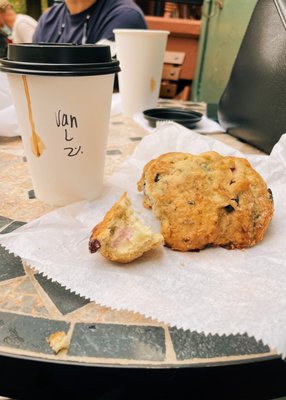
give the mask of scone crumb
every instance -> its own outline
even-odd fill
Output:
[[[69,341],[68,337],[66,333],[62,331],[58,331],[53,333],[48,337],[47,341],[50,346],[57,355],[61,350],[66,349],[68,349],[69,345]]]

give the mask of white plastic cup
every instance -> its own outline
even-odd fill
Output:
[[[121,71],[118,76],[119,82],[119,89],[121,96],[123,114],[127,116],[132,117],[134,113],[143,111],[150,108],[156,107],[159,96],[164,61],[164,57],[169,31],[151,30],[121,29],[114,29],[117,57],[120,62]]]
[[[34,63],[30,70],[26,72],[27,66],[18,67],[16,60],[2,61],[2,70],[8,73],[8,77],[14,99],[15,107],[21,132],[25,153],[28,163],[36,197],[46,203],[52,205],[60,206],[80,200],[93,200],[101,194],[103,185],[105,158],[108,137],[111,102],[115,72],[119,70],[118,63],[101,57],[98,64],[95,59],[93,65],[83,66],[84,60],[79,63],[77,53],[69,66],[64,56],[62,65],[52,65],[48,62],[41,65]],[[53,47],[51,47],[51,58],[53,58]],[[75,51],[82,46],[75,46]],[[80,61],[84,53],[79,55]],[[92,48],[90,48],[92,58]]]

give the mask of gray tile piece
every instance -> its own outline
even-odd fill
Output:
[[[35,193],[33,189],[32,189],[28,191],[28,198],[31,199],[35,199],[36,197]]]
[[[0,232],[0,234],[4,234],[9,233],[13,231],[26,224],[25,222],[19,221],[14,221],[10,224],[4,229]]]
[[[0,282],[3,281],[25,275],[25,272],[20,258],[15,256],[11,254],[5,249],[1,246],[0,247]]]
[[[50,320],[46,319],[20,315],[10,313],[0,312],[0,346],[5,346],[11,348],[26,350],[48,354],[53,354],[53,351],[47,343],[47,339],[53,332],[62,331],[67,332],[69,328],[69,324],[63,321]]]
[[[111,150],[107,150],[106,153],[108,155],[118,155],[123,153],[118,149],[109,149]]]
[[[35,274],[34,276],[56,306],[63,315],[67,314],[82,307],[90,302],[90,301],[78,295],[67,290],[57,282],[53,282],[45,277],[41,274]]]
[[[163,361],[165,358],[165,334],[164,329],[160,327],[111,324],[87,324],[81,323],[76,324],[69,350],[69,355],[108,358],[113,358],[139,360]]]
[[[12,220],[8,218],[0,216],[0,229],[5,226],[9,224]]]
[[[111,124],[114,125],[122,125],[125,123],[122,121],[111,121]]]
[[[264,345],[261,341],[257,342],[253,337],[249,337],[245,334],[241,335],[231,335],[227,336],[211,335],[205,335],[201,333],[181,330],[183,329],[169,328],[176,356],[178,360],[183,360],[197,358],[213,358],[217,357],[230,356],[254,354],[262,354],[270,351],[269,347]]]

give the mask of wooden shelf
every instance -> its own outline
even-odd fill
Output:
[[[150,16],[146,15],[145,18],[150,29],[158,29],[169,30],[171,33],[171,35],[176,35],[189,37],[198,38],[200,34],[201,20],[196,20],[177,18],[171,18],[155,16]]]
[[[200,20],[195,20],[171,18],[152,16],[145,16],[146,21],[149,29],[160,30],[166,30],[170,31],[167,44],[167,51],[180,52],[185,52],[185,59],[181,70],[180,79],[189,80],[194,80],[198,49],[198,43],[200,34],[201,22]]]

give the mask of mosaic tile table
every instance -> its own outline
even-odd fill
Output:
[[[159,324],[138,314],[127,312],[119,312],[100,306],[62,288],[59,284],[52,282],[22,263],[20,259],[0,248],[0,352],[3,359],[11,363],[15,359],[26,363],[32,372],[35,360],[39,372],[44,365],[62,365],[105,367],[122,367],[109,369],[109,374],[120,371],[150,369],[163,371],[184,366],[185,373],[190,367],[218,365],[254,363],[279,358],[268,347],[246,335],[224,336],[206,336],[197,332],[185,331]],[[1,198],[0,215],[0,233],[4,234],[53,209],[35,199],[30,180],[20,138],[0,138],[0,194]],[[111,117],[110,134],[107,155],[106,173],[110,175],[120,163],[124,159],[132,152],[136,145],[148,132],[131,120],[120,116]],[[57,331],[62,331],[66,333],[70,341],[68,349],[55,354],[47,342],[48,335]],[[257,152],[259,151],[223,133],[211,135],[245,152]],[[203,105],[197,105],[186,102],[177,105],[203,111]],[[0,380],[0,396],[8,393],[3,393]],[[112,385],[116,378],[113,373],[113,380],[108,385]],[[170,106],[168,101],[160,104]],[[57,381],[62,382],[60,375]]]

